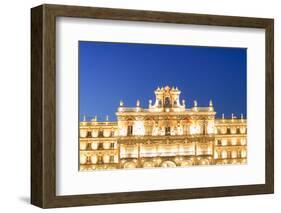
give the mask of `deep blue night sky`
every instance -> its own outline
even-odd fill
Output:
[[[154,100],[154,90],[159,86],[161,87],[167,85],[178,87],[182,91],[181,95],[181,99],[185,99],[187,107],[193,106],[193,100],[197,100],[199,106],[207,106],[211,98],[218,118],[224,112],[226,117],[230,117],[232,112],[239,116],[242,112],[246,117],[246,64],[247,50],[244,48],[233,48],[211,47],[187,46],[139,44],[115,43],[79,41],[79,60],[80,120],[85,114],[88,120],[97,114],[98,120],[105,120],[106,115],[109,115],[109,120],[116,120],[115,114],[120,100],[124,100],[124,105],[128,107],[135,107],[137,98],[141,101],[141,106],[147,108],[149,99]]]

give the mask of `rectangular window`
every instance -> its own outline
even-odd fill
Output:
[[[97,162],[98,164],[102,164],[103,163],[103,159],[101,155],[99,156],[98,157],[98,161]]]
[[[227,129],[227,133],[225,134],[231,134],[231,131],[229,127]]]
[[[87,134],[88,139],[89,138],[92,137],[91,131],[88,131]]]
[[[92,149],[91,144],[92,143],[87,143],[87,148],[85,149],[90,150]]]
[[[204,123],[203,128],[203,135],[207,134],[206,133],[206,125]]]
[[[98,135],[98,137],[103,137],[103,131],[101,130],[99,130]]]
[[[92,163],[91,160],[91,156],[87,156],[87,160],[86,158],[87,164],[91,164]]]
[[[114,149],[115,145],[114,143],[111,143],[110,146],[111,149]]]
[[[133,126],[129,125],[128,128],[127,135],[130,136],[133,134]]]
[[[170,135],[170,127],[165,127],[165,135]]]
[[[110,156],[110,163],[114,163],[114,156]]]
[[[237,134],[241,134],[240,129],[241,128],[237,128]]]
[[[103,144],[101,143],[98,144],[98,149],[103,149]]]

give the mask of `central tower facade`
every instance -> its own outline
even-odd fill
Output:
[[[176,87],[171,87],[168,86],[155,89],[155,101],[149,100],[149,107],[144,109],[137,99],[135,107],[128,107],[121,101],[116,113],[117,118],[117,122],[98,122],[95,118],[91,121],[84,121],[80,123],[80,170],[86,170],[124,168],[165,167],[188,166],[218,164],[227,164],[246,163],[246,120],[242,117],[237,119],[233,114],[230,120],[224,118],[218,119],[215,118],[216,114],[211,100],[208,106],[202,107],[197,107],[197,101],[194,101],[193,107],[186,108],[184,100],[180,100],[181,91]]]

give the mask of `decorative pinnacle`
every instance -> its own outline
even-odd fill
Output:
[[[194,100],[194,107],[197,107],[197,102],[198,101]]]
[[[86,116],[84,114],[83,119],[84,123],[86,120]]]
[[[107,114],[106,116],[106,121],[108,121],[109,120],[109,116]]]
[[[94,120],[96,123],[97,120],[97,116],[95,115]]]
[[[241,113],[241,119],[243,119],[243,113]]]
[[[120,101],[120,104],[119,104],[121,108],[124,104],[124,103],[121,99]]]
[[[232,119],[234,119],[234,113],[231,114]]]
[[[222,113],[222,119],[224,119],[224,113]]]
[[[141,101],[137,100],[136,105],[138,107],[140,107],[140,102]]]
[[[152,105],[152,100],[149,100],[149,107],[153,106]]]
[[[213,107],[213,103],[211,99],[209,102],[209,107]]]
[[[185,105],[185,100],[182,100],[182,105]]]

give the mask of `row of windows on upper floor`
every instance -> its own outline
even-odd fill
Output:
[[[103,142],[93,143],[87,143],[83,142],[85,143],[80,143],[80,150],[110,150],[115,149],[117,148],[116,143],[112,142],[107,142],[101,143]],[[239,139],[233,138],[231,140],[223,139],[219,139],[215,141],[215,145],[220,146],[226,146],[233,145],[231,146],[240,145],[246,145],[246,139],[244,138]],[[172,147],[172,148],[167,147],[163,150],[168,151],[172,150],[173,153],[177,152],[178,153],[194,152],[194,147],[186,146],[183,147],[179,147],[181,148],[176,150]],[[137,153],[137,148],[136,150],[132,150],[129,152],[133,152],[136,151]],[[200,151],[202,149],[196,148]]]
[[[215,145],[222,146],[237,145],[246,145],[247,143],[246,138],[231,138],[229,139],[218,139],[215,141]]]
[[[80,150],[96,150],[111,149],[116,149],[116,144],[113,142],[108,143],[104,143],[98,142],[100,143],[80,143]]]
[[[80,164],[94,164],[113,163],[118,163],[118,156],[116,155],[111,155],[105,154],[107,155],[91,155],[89,156],[85,155],[81,155],[80,158]],[[245,150],[233,150],[229,151],[224,150],[220,151],[215,151],[213,155],[214,159],[229,159],[242,158],[246,158],[247,156],[247,151]],[[138,158],[138,155],[133,153],[129,153],[131,154],[125,154],[119,156],[122,158]],[[196,154],[197,156],[206,155],[212,155],[212,152],[204,151]],[[148,156],[151,157],[155,157],[160,155],[151,155],[153,156]],[[195,153],[189,153],[189,155],[195,155]],[[174,152],[172,156],[176,156]],[[167,156],[171,156],[169,155],[164,155]],[[147,156],[142,156],[145,157]]]
[[[247,134],[247,128],[245,126],[239,127],[235,127],[235,126],[233,127],[217,127],[215,130],[216,134]]]
[[[104,156],[99,155],[95,155],[89,156],[81,155],[80,158],[80,164],[96,164],[113,163],[118,163],[118,156],[114,155],[102,155]]]
[[[207,128],[203,127],[201,131],[198,126],[191,127],[189,132],[184,132],[183,128],[178,128],[164,127],[160,129],[154,129],[151,131],[147,131],[140,134],[137,133],[142,131],[138,130],[138,131],[134,131],[134,126],[130,125],[129,125],[125,131],[124,127],[120,132],[122,136],[144,135],[152,135],[156,136],[158,135],[162,135],[166,136],[175,135],[192,134],[212,134],[210,133],[219,134],[246,134],[247,132],[247,128],[245,127],[222,127],[214,128],[214,130]],[[85,137],[89,138],[94,137],[113,137],[117,135],[116,131],[112,130],[99,130],[94,132],[88,131],[80,131],[80,137]]]
[[[224,150],[220,151],[215,151],[214,154],[214,159],[218,159],[235,158],[246,158],[247,156],[247,151],[245,150],[233,150],[229,151]]]

